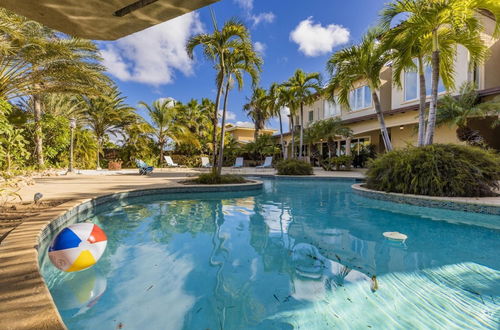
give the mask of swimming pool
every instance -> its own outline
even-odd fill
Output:
[[[476,328],[497,329],[500,325],[500,217],[496,216],[410,206],[368,199],[354,194],[350,187],[354,182],[333,180],[325,181],[264,179],[264,190],[252,192],[183,194],[136,198],[100,205],[87,220],[99,224],[108,234],[108,248],[98,264],[91,269],[71,274],[60,272],[45,257],[41,262],[42,273],[62,317],[69,329],[309,329],[424,328]],[[405,243],[388,242],[381,234],[387,231],[398,231],[409,236]]]

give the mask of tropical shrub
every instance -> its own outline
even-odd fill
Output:
[[[500,188],[499,182],[500,178],[500,157],[492,152],[473,147],[449,144],[437,144],[423,147],[409,147],[405,149],[393,151],[381,156],[370,163],[367,175],[367,188],[389,192],[434,196],[467,197],[496,196],[494,190]]]
[[[197,178],[189,182],[201,184],[230,184],[245,183],[247,180],[241,176],[226,174],[228,175],[219,175],[212,173],[203,173],[205,174],[200,174]]]
[[[12,111],[12,108],[10,104],[4,100],[0,99],[0,168],[5,168],[8,172],[14,164],[18,164],[25,161],[30,156],[26,149],[28,142],[23,135],[23,130],[18,128],[11,124],[8,118]]]
[[[313,169],[310,163],[299,160],[293,159],[288,159],[280,161],[276,164],[276,168],[278,172],[278,175],[313,175]]]
[[[336,170],[338,171],[343,170],[349,170],[351,169],[354,157],[351,155],[342,155],[340,156],[334,157],[327,159],[326,160],[322,162],[322,168],[327,171],[331,171]]]
[[[362,168],[366,167],[367,164],[369,159],[371,159],[375,158],[377,154],[376,151],[376,146],[372,144],[368,144],[370,145],[365,145],[361,146],[359,152],[354,152],[354,155],[352,165],[353,167]]]

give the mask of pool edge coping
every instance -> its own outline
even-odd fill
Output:
[[[493,215],[500,215],[500,205],[491,204],[486,201],[481,201],[481,197],[442,197],[407,194],[379,191],[370,189],[362,186],[365,183],[355,183],[351,187],[355,193],[361,196],[377,200],[380,200],[392,202],[400,204],[406,204],[418,206],[437,208],[460,211],[479,213]]]
[[[62,226],[75,215],[108,202],[141,196],[180,193],[230,192],[259,190],[263,187],[263,181],[253,180],[249,182],[240,184],[210,185],[180,185],[143,189],[131,189],[119,191],[109,194],[97,195],[91,198],[82,198],[69,201],[50,209],[46,210],[24,222],[10,232],[0,245],[0,320],[4,329],[66,329],[65,325],[41,274],[39,264],[39,252],[40,244],[46,236]]]

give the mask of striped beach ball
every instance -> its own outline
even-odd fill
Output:
[[[64,228],[54,239],[49,248],[49,257],[54,266],[63,271],[72,272],[83,270],[93,266],[100,258],[104,252],[107,244],[107,237],[103,230],[97,225],[90,223],[77,223]]]

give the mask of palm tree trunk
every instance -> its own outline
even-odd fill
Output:
[[[431,97],[429,113],[427,127],[426,132],[425,145],[429,145],[433,143],[433,141],[435,130],[436,115],[437,107],[438,89],[440,65],[440,53],[438,49],[435,49],[432,54],[432,78]]]
[[[230,85],[230,79],[228,79],[226,85],[224,100],[223,111],[221,126],[221,132],[220,141],[219,154],[217,170],[217,175],[221,175],[223,163],[223,159],[224,147],[225,124],[227,105],[229,91]]]
[[[100,155],[101,143],[99,138],[97,138],[97,165],[96,169],[100,169]]]
[[[300,133],[299,152],[299,159],[302,159],[303,155],[303,124],[304,120],[303,115],[303,103],[301,103],[300,118]]]
[[[213,119],[213,127],[212,142],[213,146],[212,165],[212,173],[215,174],[217,173],[216,163],[217,159],[217,137],[218,115],[218,110],[220,103],[220,101],[224,79],[224,74],[222,74],[222,78],[220,82],[219,83],[217,95],[215,105],[214,115],[212,121]]]
[[[161,142],[159,144],[160,150],[160,152],[159,165],[158,165],[161,169],[163,161],[164,144],[165,143]]]
[[[34,133],[35,151],[37,159],[37,164],[39,169],[43,168],[44,164],[43,149],[43,140],[41,122],[42,110],[42,106],[40,96],[41,95],[35,94],[33,95],[34,111],[34,121],[35,129]]]
[[[419,118],[418,135],[418,139],[417,146],[423,146],[425,137],[425,127],[426,97],[426,91],[425,72],[424,65],[422,57],[418,57],[419,75],[420,100],[419,109]]]
[[[335,142],[333,138],[329,137],[328,137],[327,141],[328,151],[328,158],[331,158],[334,152]]]
[[[284,144],[283,132],[282,119],[281,114],[281,110],[278,110],[279,123],[280,129],[280,142],[282,150],[282,153],[283,159],[286,159],[286,150]]]
[[[294,141],[295,133],[295,128],[294,124],[293,115],[290,116],[291,130],[291,146],[292,150],[291,157],[293,160],[295,157],[295,149],[294,151],[295,143],[295,139]]]
[[[258,141],[257,140],[259,133],[260,128],[260,124],[259,120],[255,120],[254,127],[254,141]]]
[[[392,151],[393,149],[387,129],[381,108],[381,105],[377,94],[375,90],[372,87],[372,97],[375,107],[376,112],[379,122],[382,136],[386,150],[387,151]]]

